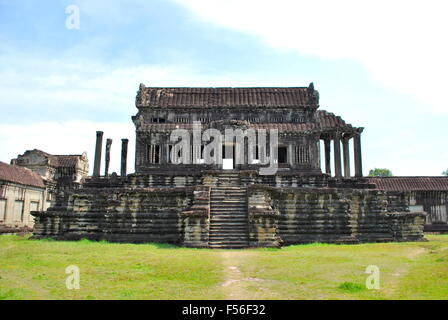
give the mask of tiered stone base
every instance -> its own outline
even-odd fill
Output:
[[[193,247],[226,247],[226,243],[233,244],[237,239],[239,245],[244,242],[250,247],[276,247],[289,244],[319,242],[344,243],[399,241],[423,241],[424,213],[409,213],[405,195],[400,193],[388,193],[369,188],[322,187],[315,182],[325,180],[314,177],[308,186],[304,177],[282,179],[284,185],[269,184],[259,184],[262,179],[256,177],[252,179],[248,175],[232,180],[233,188],[238,185],[238,197],[246,196],[245,207],[237,205],[235,212],[230,211],[234,199],[225,202],[221,208],[216,202],[222,196],[223,180],[219,173],[207,173],[193,180],[201,181],[201,185],[181,185],[180,181],[190,181],[187,177],[177,180],[176,185],[166,185],[162,187],[145,187],[144,182],[151,183],[160,178],[130,176],[126,179],[101,179],[87,183],[83,189],[69,191],[58,199],[56,206],[45,212],[35,212],[34,238],[50,238],[68,240],[88,239],[121,242],[161,242]],[[238,233],[231,229],[233,213],[239,224],[245,217],[247,229],[238,224]],[[215,190],[214,197],[211,203],[211,190]],[[356,186],[356,181],[350,182]]]

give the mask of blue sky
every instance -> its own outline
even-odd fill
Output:
[[[398,1],[394,4],[376,0],[375,5],[361,5],[355,1],[341,1],[336,7],[332,2],[320,1],[315,2],[282,0],[274,1],[156,0],[106,1],[102,0],[62,1],[0,0],[0,160],[6,162],[28,149],[37,148],[55,154],[87,152],[92,161],[96,130],[103,130],[106,137],[113,137],[111,170],[119,170],[120,138],[130,138],[130,155],[133,162],[134,131],[130,117],[136,113],[134,99],[140,81],[149,86],[306,86],[313,81],[321,97],[321,108],[339,115],[352,125],[366,127],[362,138],[364,171],[377,167],[390,168],[395,175],[438,175],[448,167],[447,131],[446,126],[448,115],[444,85],[448,74],[447,45],[442,41],[447,25],[441,12],[446,12],[443,1],[430,1],[424,4]],[[66,29],[68,15],[65,11],[68,5],[77,5],[80,11],[80,29]]]

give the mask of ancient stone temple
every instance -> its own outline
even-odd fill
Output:
[[[308,87],[282,88],[159,88],[140,86],[136,99],[137,114],[132,118],[136,128],[136,148],[135,173],[127,174],[127,140],[123,138],[121,175],[101,176],[103,132],[97,132],[97,143],[94,172],[80,189],[65,192],[47,212],[36,212],[34,238],[51,237],[57,239],[88,239],[128,242],[165,242],[194,247],[235,248],[317,242],[348,243],[391,241],[414,241],[423,239],[424,213],[419,211],[410,212],[405,194],[401,192],[378,190],[376,185],[363,178],[361,148],[362,127],[354,127],[332,113],[319,109],[319,94],[311,83]],[[350,167],[351,156],[354,161],[354,173]],[[321,152],[324,160],[321,165]]]

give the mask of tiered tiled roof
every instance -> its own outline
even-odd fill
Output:
[[[76,167],[76,166],[81,155],[53,155],[57,160],[57,167],[71,167],[69,168]]]
[[[338,129],[344,131],[352,131],[355,129],[351,124],[347,124],[342,118],[326,111],[321,110],[316,112],[316,122],[298,123],[249,123],[249,128],[256,129],[277,129],[280,131],[296,132],[315,131],[326,131]],[[192,123],[145,123],[143,127],[147,130],[162,131],[168,131],[176,129],[185,129],[190,130],[194,127]],[[210,124],[202,124],[202,129],[208,128]]]
[[[316,120],[319,125],[320,129],[325,130],[338,128],[353,129],[352,125],[351,124],[347,124],[342,118],[324,110],[320,110],[315,113]]]
[[[21,167],[13,165],[10,165],[0,161],[0,181],[4,181],[16,183],[24,185],[45,188],[43,180],[40,175],[26,168]]]
[[[368,177],[369,182],[376,184],[378,189],[388,191],[439,191],[441,190],[448,191],[448,177],[441,177],[435,176],[433,177]]]
[[[43,151],[36,149],[32,150],[29,150],[25,152],[25,154],[31,152],[39,153],[48,159],[48,164],[56,168],[73,168],[77,166],[78,160],[83,155],[53,155]]]
[[[295,107],[299,106],[308,107],[317,107],[318,103],[318,94],[314,87],[311,83],[309,87],[264,87],[242,88],[191,88],[193,87],[176,88],[146,87],[140,84],[140,90],[138,91],[136,103],[137,107],[195,107],[199,108],[220,107]]]

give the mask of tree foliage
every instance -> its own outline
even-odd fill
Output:
[[[448,176],[448,169],[444,171],[442,173],[443,176]]]
[[[376,168],[369,171],[369,176],[374,177],[389,177],[393,176],[392,171],[388,169],[384,168]]]

